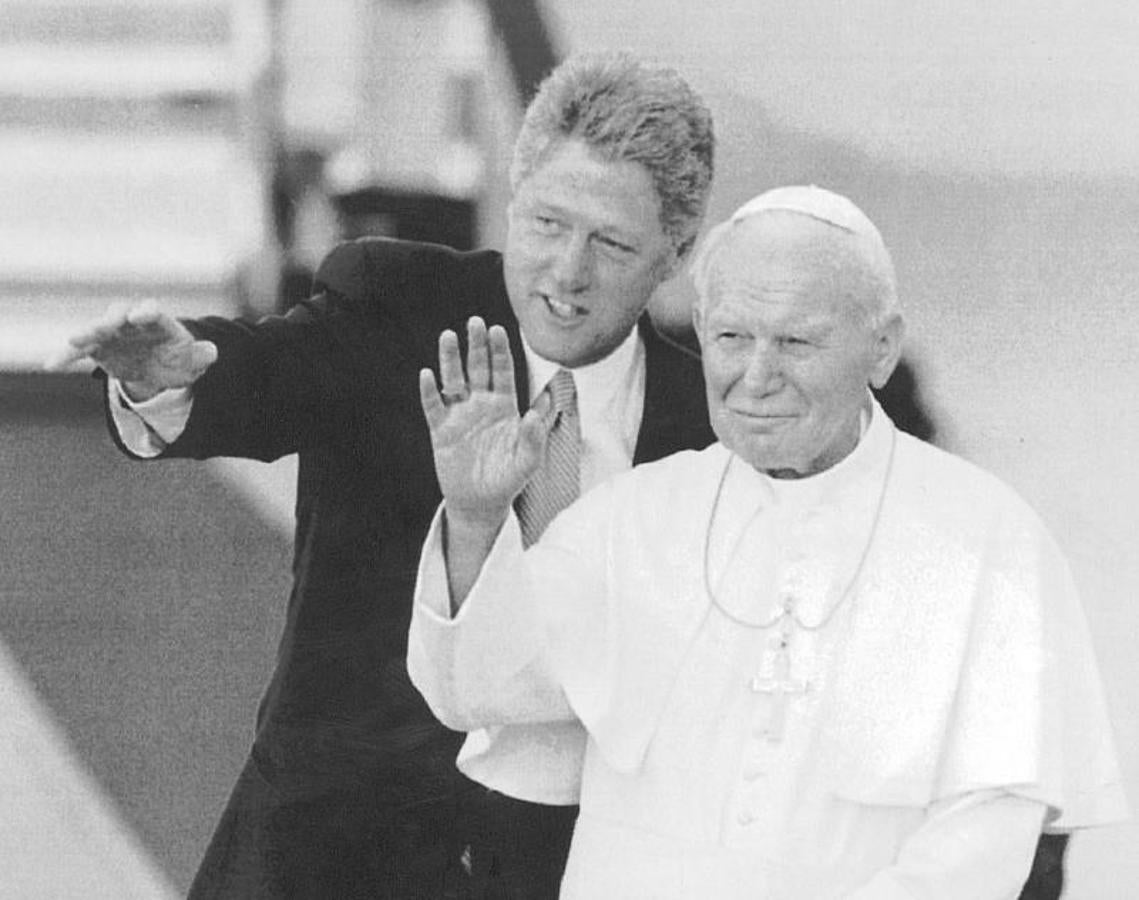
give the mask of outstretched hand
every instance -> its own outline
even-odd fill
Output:
[[[56,370],[88,358],[121,381],[132,399],[145,400],[163,390],[192,385],[217,359],[217,348],[212,342],[196,340],[184,325],[149,300],[134,304],[112,304],[98,322],[72,335],[65,349],[48,360],[44,368]]]
[[[422,369],[419,379],[421,403],[430,431],[437,475],[451,523],[458,519],[496,530],[509,512],[509,506],[541,463],[547,431],[540,412],[532,408],[521,418],[518,413],[512,355],[505,330],[500,326],[487,327],[479,317],[468,320],[468,350],[465,374],[456,334],[448,329],[439,338],[440,391],[431,369]]]

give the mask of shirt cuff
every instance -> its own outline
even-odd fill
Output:
[[[434,518],[420,558],[409,636],[408,664],[415,683],[418,671],[428,678],[459,682],[475,692],[483,685],[501,686],[516,676],[536,656],[542,645],[542,620],[534,605],[525,567],[519,526],[515,515],[509,515],[460,609],[453,616],[443,546],[442,506]]]
[[[145,401],[132,401],[127,395],[120,380],[108,377],[107,385],[109,405],[113,422],[125,447],[132,453],[143,458],[153,458],[159,455],[183,433],[189,418],[193,401],[191,389],[187,387],[166,390]]]
[[[521,548],[521,533],[518,521],[512,510],[503,524],[465,601],[456,613],[451,613],[451,600],[443,544],[445,506],[440,504],[434,515],[421,553],[413,601],[420,614],[434,624],[442,626],[457,626],[469,617],[466,610],[479,605],[478,597],[498,586],[497,571],[504,562],[509,565],[515,562],[515,555]]]
[[[434,515],[421,552],[413,603],[416,609],[431,622],[440,625],[451,624],[450,599],[443,548],[443,525],[444,505],[440,504]]]

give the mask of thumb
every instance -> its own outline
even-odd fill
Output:
[[[195,377],[199,376],[217,361],[218,355],[217,345],[212,342],[203,340],[194,342],[190,348],[190,365]]]
[[[519,462],[529,476],[538,469],[542,461],[548,436],[548,428],[541,414],[535,409],[529,409],[520,420],[517,444],[517,455]]]

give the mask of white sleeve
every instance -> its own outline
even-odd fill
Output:
[[[442,723],[455,730],[468,731],[495,725],[575,720],[549,659],[547,623],[523,553],[519,525],[513,514],[507,519],[472,588],[457,614],[451,616],[442,538],[442,506],[436,513],[421,558],[414,600],[408,650],[408,668],[411,679]]]
[[[895,863],[877,874],[870,882],[848,896],[846,900],[1016,900],[1028,876],[1047,808],[1044,804],[995,789],[972,792],[934,804],[923,826],[906,841]]]
[[[120,438],[128,450],[141,458],[155,458],[180,436],[188,422],[193,401],[190,387],[165,390],[147,401],[135,402],[128,397],[118,379],[108,377],[107,384],[109,409]]]

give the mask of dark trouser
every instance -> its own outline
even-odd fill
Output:
[[[1018,900],[1057,900],[1062,895],[1064,879],[1063,861],[1069,838],[1068,834],[1043,834],[1039,840],[1029,877]]]
[[[254,761],[249,760],[240,776],[188,895],[189,900],[426,900],[556,900],[578,810],[576,806],[549,806],[518,801],[470,782],[448,796],[401,804],[378,804],[376,793],[363,789],[322,793],[315,796],[289,797],[262,777]],[[1058,900],[1063,889],[1063,861],[1068,835],[1042,835],[1021,900]]]
[[[470,900],[556,900],[578,811],[578,806],[550,806],[523,802],[481,787],[477,793],[465,792],[463,819],[471,879]],[[1060,900],[1065,876],[1063,866],[1069,835],[1044,834],[1039,839],[1030,875],[1018,900]]]
[[[462,850],[457,829],[458,802],[454,794],[402,802],[365,786],[323,791],[284,791],[264,778],[251,758],[242,772],[188,895],[191,900],[383,900],[447,900],[465,897],[469,880],[460,863]]]
[[[524,802],[476,785],[476,791],[464,791],[463,828],[468,849],[471,900],[556,900],[578,811],[578,806],[556,806]]]

